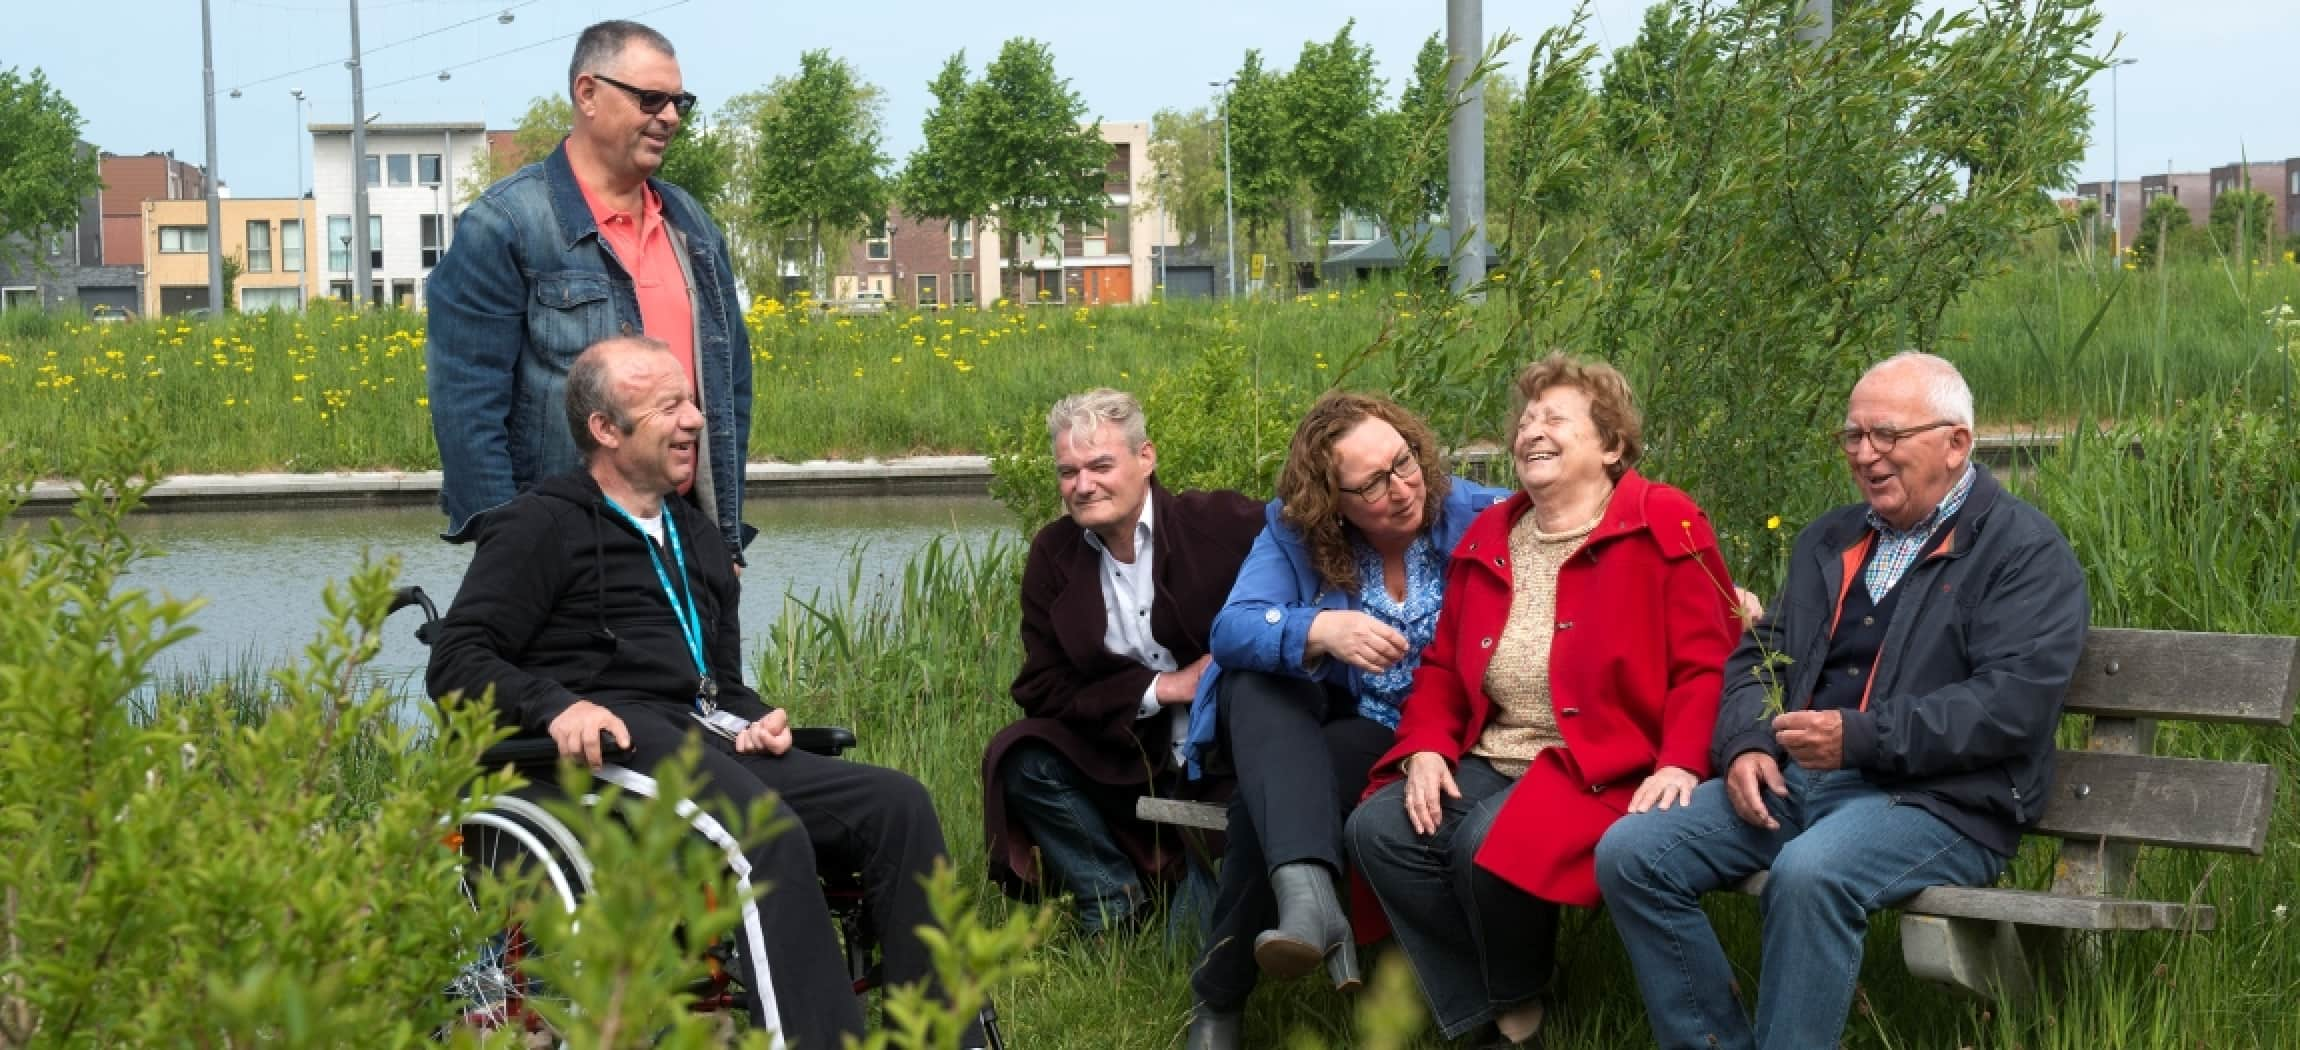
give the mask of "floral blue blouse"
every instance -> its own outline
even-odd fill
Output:
[[[1407,656],[1380,674],[1359,673],[1358,714],[1392,729],[1398,724],[1401,708],[1410,693],[1423,649],[1434,639],[1444,588],[1447,556],[1424,534],[1415,539],[1403,556],[1407,575],[1404,601],[1392,600],[1387,589],[1382,556],[1363,542],[1354,545],[1360,581],[1359,604],[1364,612],[1401,633],[1406,638]]]

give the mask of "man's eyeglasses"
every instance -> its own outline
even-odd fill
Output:
[[[1856,453],[1865,440],[1880,454],[1889,453],[1900,440],[1916,434],[1936,429],[1958,425],[1953,421],[1943,420],[1906,428],[1883,426],[1868,428],[1848,427],[1835,432],[1835,437],[1842,450],[1848,454]]]
[[[681,117],[687,116],[699,102],[695,94],[684,92],[674,93],[650,89],[642,89],[598,73],[590,73],[594,79],[620,89],[630,94],[641,111],[651,116],[659,113],[666,104],[673,105]]]
[[[1409,444],[1389,468],[1377,472],[1363,484],[1355,487],[1338,487],[1338,491],[1357,498],[1367,503],[1378,503],[1386,498],[1393,478],[1409,480],[1419,475],[1421,468],[1416,449]]]

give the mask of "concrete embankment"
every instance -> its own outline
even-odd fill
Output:
[[[439,470],[421,471],[353,471],[318,473],[263,473],[173,476],[157,484],[146,499],[153,511],[248,510],[260,505],[293,505],[299,507],[436,504],[441,483]],[[746,491],[751,498],[890,496],[983,496],[992,477],[987,456],[949,455],[859,461],[753,462],[746,469]],[[2023,469],[2059,442],[2058,435],[1986,435],[1977,440],[1977,456],[1996,470]],[[72,485],[57,481],[36,482],[24,508],[35,513],[67,508],[75,498]],[[1492,449],[1464,452],[1462,460],[1474,462],[1496,455]]]

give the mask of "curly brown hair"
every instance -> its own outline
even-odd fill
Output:
[[[1348,527],[1341,514],[1343,500],[1332,447],[1358,424],[1370,418],[1386,421],[1400,433],[1418,461],[1424,484],[1424,509],[1421,528],[1428,532],[1451,487],[1434,433],[1422,419],[1386,397],[1340,391],[1328,391],[1313,405],[1295,431],[1277,482],[1277,495],[1282,504],[1282,520],[1297,531],[1309,551],[1313,567],[1328,585],[1354,592],[1360,584]]]
[[[1591,422],[1605,448],[1621,452],[1619,460],[1606,466],[1609,479],[1617,482],[1642,457],[1642,417],[1626,377],[1612,365],[1555,351],[1524,368],[1514,382],[1515,393],[1509,427],[1511,437],[1509,446],[1514,454],[1518,427],[1526,405],[1554,386],[1568,386],[1579,390],[1590,398]]]

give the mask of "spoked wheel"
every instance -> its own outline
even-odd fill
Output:
[[[449,1030],[522,1032],[527,1047],[559,1047],[562,1040],[536,1008],[541,1003],[565,1008],[568,1001],[535,977],[534,964],[550,956],[550,945],[537,940],[527,920],[538,909],[555,908],[571,915],[586,888],[579,867],[568,862],[551,834],[517,815],[492,807],[469,816],[458,830],[463,861],[462,892],[471,914],[468,956],[443,993],[454,1015],[448,1022]],[[530,888],[527,900],[509,900],[488,887],[514,880]]]

